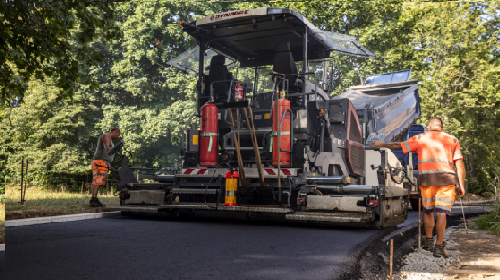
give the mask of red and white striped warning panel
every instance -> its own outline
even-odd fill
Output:
[[[199,169],[190,168],[186,169],[182,169],[182,174],[187,175],[202,175],[207,173],[207,169]]]
[[[178,177],[210,177],[214,176],[214,170],[216,177],[220,175],[223,176],[229,170],[226,168],[219,168],[216,170],[213,168],[185,168],[187,169],[182,169],[181,174],[175,175]],[[278,168],[264,168],[264,178],[278,178]],[[281,168],[281,175],[284,179],[289,176],[297,176],[297,168]],[[259,178],[259,176],[257,168],[245,168],[245,174],[247,178]]]

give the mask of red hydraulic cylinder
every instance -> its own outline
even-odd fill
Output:
[[[272,153],[273,165],[278,165],[278,158],[277,154],[279,151],[277,145],[278,128],[281,124],[280,135],[280,144],[281,148],[280,157],[280,166],[289,166],[291,163],[291,152],[282,152],[285,151],[290,151],[291,144],[290,125],[291,117],[290,112],[290,101],[283,98],[278,100],[278,105],[279,109],[277,114],[276,109],[276,101],[273,102],[273,127],[271,139],[271,147]]]
[[[201,137],[200,146],[200,166],[217,166],[218,142],[218,110],[215,104],[207,103],[201,107],[201,124],[200,139]]]

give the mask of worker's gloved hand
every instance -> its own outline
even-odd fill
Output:
[[[108,155],[111,155],[115,153],[120,150],[123,146],[125,141],[121,140],[108,152]]]

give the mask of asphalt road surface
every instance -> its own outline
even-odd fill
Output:
[[[10,227],[6,229],[7,240],[6,253],[0,253],[0,279],[225,279],[327,279],[332,277],[346,266],[350,259],[355,261],[355,249],[369,244],[370,239],[382,234],[388,230],[345,228],[308,227],[304,226],[271,223],[201,220],[185,220],[143,217],[118,217],[63,223],[57,223],[18,227]],[[417,222],[417,213],[412,211],[404,225]]]

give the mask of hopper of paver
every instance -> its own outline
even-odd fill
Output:
[[[363,137],[365,145],[369,145],[373,140],[379,140],[387,143],[399,140],[401,136],[407,134],[409,128],[421,117],[421,113],[418,92],[418,80],[409,80],[410,70],[403,70],[394,72],[370,76],[368,76],[365,85],[351,87],[347,91],[336,98],[348,98],[356,109],[363,132]]]

